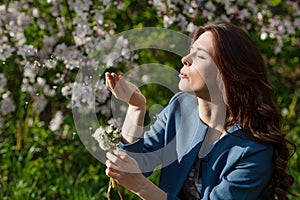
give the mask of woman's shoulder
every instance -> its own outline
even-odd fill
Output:
[[[169,105],[171,104],[182,103],[189,103],[187,102],[197,105],[196,97],[195,95],[184,92],[177,92],[171,99],[170,98]]]
[[[259,152],[263,151],[269,153],[267,154],[272,154],[273,150],[273,146],[271,145],[264,144],[254,140],[247,136],[245,132],[244,132],[242,128],[240,128],[228,134],[227,135],[224,139],[222,143],[222,145],[226,144],[227,148],[232,149],[230,150],[236,149],[234,150],[239,149],[240,152],[243,152],[243,154],[247,154],[247,155],[251,154],[255,152]]]
[[[233,166],[240,165],[255,165],[259,166],[260,170],[263,171],[269,169],[272,162],[273,152],[273,147],[270,145],[263,144],[255,141],[247,137],[242,129],[239,129],[230,134],[225,136],[214,145],[213,150],[205,157],[206,161],[207,159],[211,162],[223,162],[227,167],[223,166],[225,171],[232,169]]]

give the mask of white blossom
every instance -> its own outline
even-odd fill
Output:
[[[65,86],[64,86],[61,91],[63,96],[70,96],[72,93],[72,84],[70,84]]]
[[[57,111],[54,116],[54,118],[50,121],[49,125],[49,129],[52,131],[56,131],[59,130],[59,129],[61,126],[63,122],[63,115],[62,111]]]
[[[32,11],[32,13],[33,17],[38,18],[40,15],[39,10],[37,8],[33,8]]]
[[[163,24],[164,28],[167,28],[175,22],[176,20],[175,16],[166,16],[166,14],[163,18]]]
[[[6,92],[6,93],[2,95],[2,99],[0,103],[1,103],[0,108],[0,113],[3,115],[7,115],[9,113],[13,112],[15,109],[15,105],[14,105],[12,100],[9,98],[10,92]]]
[[[45,86],[40,89],[42,89],[44,94],[49,97],[54,97],[56,94],[56,90],[54,89],[58,86],[53,86],[52,89],[49,85],[45,85]]]
[[[107,99],[109,97],[110,93],[106,86],[105,85],[104,80],[102,79],[98,81],[97,82],[95,86],[95,93],[97,102],[102,103],[104,103]]]
[[[37,51],[38,50],[31,45],[23,45],[25,46],[20,46],[18,49],[17,54],[23,57],[24,59],[27,56],[35,56]]]
[[[192,22],[190,22],[187,27],[187,31],[191,33],[193,33],[197,28],[197,26]]]
[[[110,149],[112,144],[110,142],[108,137],[105,133],[105,128],[104,130],[101,126],[97,129],[96,130],[93,135],[92,135],[97,142],[98,142],[99,146],[102,150],[107,151]]]
[[[133,61],[138,58],[138,54],[131,55],[131,50],[127,38],[121,37],[114,43],[108,40],[102,46],[102,41],[114,33],[116,23],[105,19],[107,10],[112,6],[118,9],[124,9],[124,1],[101,0],[97,5],[90,0],[76,0],[68,1],[69,7],[72,13],[71,19],[67,16],[61,13],[59,8],[64,8],[60,0],[47,0],[50,9],[49,18],[43,18],[40,8],[34,7],[25,0],[11,1],[6,5],[0,5],[0,59],[6,67],[17,67],[24,66],[22,79],[21,91],[28,96],[27,102],[33,101],[34,112],[40,113],[44,110],[50,97],[57,95],[57,90],[52,85],[61,89],[60,95],[68,99],[73,97],[67,108],[78,108],[82,113],[94,111],[111,118],[111,110],[108,98],[110,94],[101,78],[95,85],[91,82],[77,83],[77,87],[72,83],[64,83],[72,80],[70,74],[82,67],[97,69],[101,65],[112,67],[123,61]],[[295,36],[300,29],[300,18],[299,3],[295,1],[287,1],[285,5],[289,7],[287,15],[278,16],[267,5],[263,5],[255,0],[236,0],[221,0],[207,1],[191,0],[187,1],[177,0],[149,0],[149,5],[157,10],[157,16],[164,26],[176,25],[183,31],[190,33],[195,32],[197,17],[202,16],[204,24],[208,22],[230,21],[234,19],[240,20],[242,26],[248,29],[255,29],[260,35],[260,40],[272,39],[278,42],[274,49],[274,54],[281,53],[285,41],[289,41],[290,36]],[[40,50],[27,39],[27,26],[33,23],[45,33],[42,39],[42,44],[38,43]],[[0,110],[7,114],[15,110],[14,103],[7,92],[2,96]],[[61,43],[69,30],[70,19],[71,21],[73,38],[75,43]],[[0,94],[6,92],[7,82],[7,77],[0,73]],[[110,49],[105,53],[105,58],[91,57],[100,48]],[[132,63],[129,77],[135,78],[138,76],[136,64]],[[11,66],[5,65],[7,59],[13,60],[18,66]],[[45,79],[47,72],[54,72],[54,79]],[[149,81],[149,76],[140,77],[144,82]],[[226,11],[219,15],[217,11],[220,7]],[[298,45],[298,38],[296,38],[296,45]],[[253,20],[253,24],[247,22]],[[55,27],[51,27],[54,22]],[[50,54],[51,58],[47,59]],[[36,95],[39,90],[40,94]]]
[[[24,77],[22,81],[21,87],[21,91],[24,92],[28,92],[30,94],[35,94],[37,92],[38,88],[39,87],[35,84],[31,84],[31,83],[28,78]]]
[[[41,94],[37,93],[34,95],[36,96],[33,103],[33,110],[34,112],[39,114],[40,113],[43,111],[46,106],[48,102],[48,101],[44,95],[39,95]]]
[[[80,46],[86,43],[89,39],[89,37],[87,36],[91,35],[92,31],[88,25],[89,24],[78,24],[76,27],[74,33],[73,31],[73,35],[76,45],[79,46]]]
[[[7,80],[5,76],[3,75],[5,74],[0,73],[0,93],[3,93],[4,91],[4,87],[6,86],[7,82]]]
[[[103,13],[98,11],[99,12],[96,12],[94,16],[93,15],[93,19],[99,24],[102,25],[103,24],[104,16],[103,18]]]
[[[262,40],[265,40],[268,36],[269,35],[265,32],[262,32],[260,36],[261,41]]]
[[[250,16],[250,14],[248,10],[247,9],[243,9],[238,12],[239,14],[237,17],[242,20],[248,19]]]
[[[44,64],[45,67],[49,69],[51,69],[55,68],[57,64],[57,60],[53,58],[49,58],[51,59],[47,59]]]
[[[39,77],[37,77],[37,84],[40,86],[45,86],[46,82],[47,81],[43,78]]]
[[[216,11],[216,6],[210,1],[209,1],[205,4],[205,8],[208,10],[213,12]]]
[[[121,58],[130,59],[129,53],[130,51],[128,48],[128,39],[127,39],[122,36],[120,36],[116,41],[111,52],[106,55],[104,59],[105,64],[106,62],[106,67],[111,67],[122,60],[124,60]],[[108,45],[106,46],[108,47],[112,45],[110,40],[107,40],[104,45]]]
[[[10,57],[11,57],[13,53],[15,50],[15,48],[10,45],[6,43],[4,43],[0,45],[0,60],[6,61],[5,60]]]
[[[143,83],[147,83],[150,82],[151,78],[151,75],[147,74],[145,75],[143,75],[141,79]]]
[[[109,151],[108,150],[117,146],[120,140],[120,131],[113,125],[111,125],[104,128],[101,126],[98,128],[96,130],[92,135],[94,138],[98,143],[100,148],[105,151]]]

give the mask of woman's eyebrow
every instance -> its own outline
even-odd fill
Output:
[[[196,49],[200,51],[203,51],[208,54],[210,53],[205,49],[201,47],[197,47]],[[191,48],[192,51],[193,47],[193,45]]]

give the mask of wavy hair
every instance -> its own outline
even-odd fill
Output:
[[[229,23],[222,23],[220,24],[215,24],[199,27],[194,36],[192,42],[196,41],[199,36],[206,31],[212,32],[214,39],[213,43],[214,51],[212,57],[218,68],[225,86],[226,98],[225,100],[227,108],[225,126],[225,130],[230,126],[237,123],[241,126],[247,136],[251,139],[257,142],[274,146],[273,161],[273,173],[269,184],[273,198],[277,197],[278,199],[283,200],[287,199],[287,193],[295,195],[289,190],[294,181],[294,177],[287,172],[288,161],[296,149],[296,145],[287,140],[284,133],[280,129],[281,115],[273,99],[273,90],[268,80],[263,58],[255,44],[247,33],[241,28]],[[294,151],[290,152],[290,146]]]

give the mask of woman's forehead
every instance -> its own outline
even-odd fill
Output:
[[[210,31],[206,31],[197,38],[194,43],[193,43],[191,48],[194,49],[206,51],[207,53],[212,54],[214,49],[213,46],[213,35]]]

